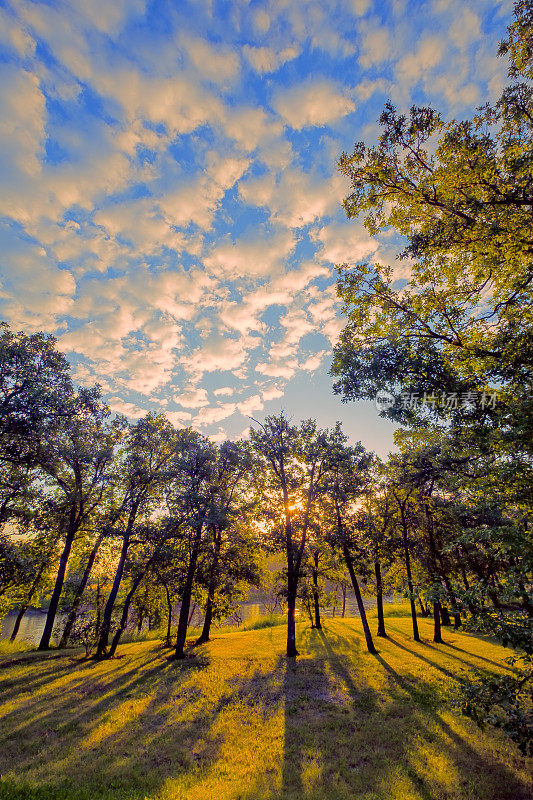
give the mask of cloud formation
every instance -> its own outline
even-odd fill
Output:
[[[372,238],[358,221],[346,221],[341,203],[350,188],[336,169],[336,158],[360,139],[375,140],[381,105],[389,96],[403,108],[427,100],[451,115],[465,114],[485,96],[495,97],[504,80],[505,64],[494,55],[508,20],[504,12],[495,17],[483,1],[436,0],[422,16],[415,0],[380,7],[365,0],[231,2],[224,13],[214,2],[198,6],[187,0],[173,8],[160,0],[16,0],[0,9],[0,40],[4,54],[0,99],[1,242],[0,313],[14,327],[53,332],[82,383],[100,382],[114,411],[136,419],[149,410],[162,410],[175,425],[193,425],[219,439],[246,431],[247,416],[278,410],[296,380],[315,380],[329,394],[328,362],[342,323],[334,286],[334,264],[370,259],[387,260],[403,278],[410,264],[395,262],[396,243],[389,237]]]

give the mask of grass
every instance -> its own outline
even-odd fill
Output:
[[[297,624],[300,655],[295,664],[284,659],[285,628],[278,626],[246,631],[216,632],[214,640],[184,662],[171,662],[159,642],[146,642],[122,645],[117,659],[101,662],[85,660],[75,651],[43,658],[38,654],[13,654],[0,660],[0,799],[8,800],[320,800],[532,800],[533,789],[527,762],[499,732],[480,730],[446,706],[458,672],[463,669],[500,670],[508,650],[474,635],[445,630],[446,646],[431,643],[431,621],[419,620],[423,643],[413,643],[408,618],[390,619],[388,640],[378,640],[379,654],[373,657],[365,651],[359,619],[327,619],[323,632],[312,631],[304,621]]]

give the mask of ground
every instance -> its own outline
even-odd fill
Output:
[[[216,632],[213,641],[198,650],[197,657],[174,663],[158,641],[122,645],[117,659],[101,662],[83,659],[81,654],[14,654],[0,660],[0,799],[30,800],[282,800],[531,800],[533,794],[532,770],[515,747],[496,730],[482,731],[449,707],[457,675],[474,667],[491,671],[501,669],[508,650],[470,634],[445,630],[446,645],[434,645],[430,621],[420,620],[423,643],[413,643],[409,619],[400,617],[388,621],[389,640],[377,640],[379,655],[367,654],[359,620],[327,619],[322,633],[298,623],[299,658],[294,663],[283,658],[285,629],[281,626],[248,631]]]

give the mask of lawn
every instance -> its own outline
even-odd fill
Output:
[[[433,645],[429,621],[420,620],[423,643],[412,642],[409,619],[394,616],[387,624],[391,639],[378,641],[379,655],[366,653],[359,620],[327,619],[323,633],[311,630],[304,622],[297,625],[300,656],[294,664],[283,658],[284,626],[215,634],[214,640],[184,662],[171,662],[159,642],[124,644],[115,660],[97,663],[72,652],[45,658],[33,653],[7,655],[0,660],[0,798],[23,800],[97,800],[104,798],[140,800],[282,800],[466,800],[532,800],[531,767],[499,732],[481,730],[447,706],[458,672],[474,667],[492,671],[500,669],[508,651],[482,638],[445,629],[446,645]]]

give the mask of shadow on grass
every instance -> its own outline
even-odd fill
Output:
[[[312,710],[305,702],[297,706],[292,698],[310,666],[303,661],[285,666],[285,746],[281,798],[285,800],[331,798],[342,800],[354,797],[385,798],[415,797],[426,800],[449,797],[488,800],[532,800],[531,787],[521,781],[505,763],[481,754],[467,739],[452,729],[438,712],[444,700],[437,690],[425,681],[410,675],[408,679],[398,674],[381,653],[371,656],[364,651],[362,637],[348,638],[327,630],[309,631],[305,646],[312,652],[314,669],[319,671],[323,679],[322,697],[327,685],[329,693],[327,708],[314,702]],[[428,778],[419,750],[426,748],[430,751],[436,747],[441,748],[455,775],[453,789],[439,782],[438,773]],[[366,670],[371,669],[372,659],[382,668],[387,678],[387,688],[384,694],[370,687],[364,677]],[[362,676],[354,665],[354,654],[359,663]],[[421,657],[431,667],[439,668],[431,660]],[[440,668],[448,676],[455,677],[447,670]]]
[[[531,790],[496,756],[490,761],[440,716],[441,697],[426,679],[398,673],[383,647],[375,657],[365,652],[361,632],[349,626],[329,625],[322,631],[303,630],[300,635],[301,659],[236,657],[214,659],[208,646],[195,658],[169,663],[167,649],[147,647],[113,661],[60,664],[54,673],[46,663],[32,665],[28,685],[47,689],[32,699],[24,689],[24,675],[6,676],[12,701],[0,723],[0,770],[6,777],[0,783],[0,800],[146,800],[166,791],[165,797],[265,800],[349,800],[356,798],[391,800],[407,796],[424,800],[475,798],[482,800],[531,800]],[[262,775],[248,776],[246,786],[231,774],[237,760],[270,745],[262,733],[277,719],[280,726],[280,763],[266,764]],[[420,758],[423,750],[437,749],[453,765],[453,788],[440,782],[438,770],[428,778]],[[206,776],[227,775],[212,795],[198,792]],[[439,669],[432,661],[401,645],[401,650]],[[220,762],[227,754],[230,734],[236,741],[227,765]],[[175,794],[168,781],[182,781]],[[32,776],[31,784],[20,779],[25,773]]]

